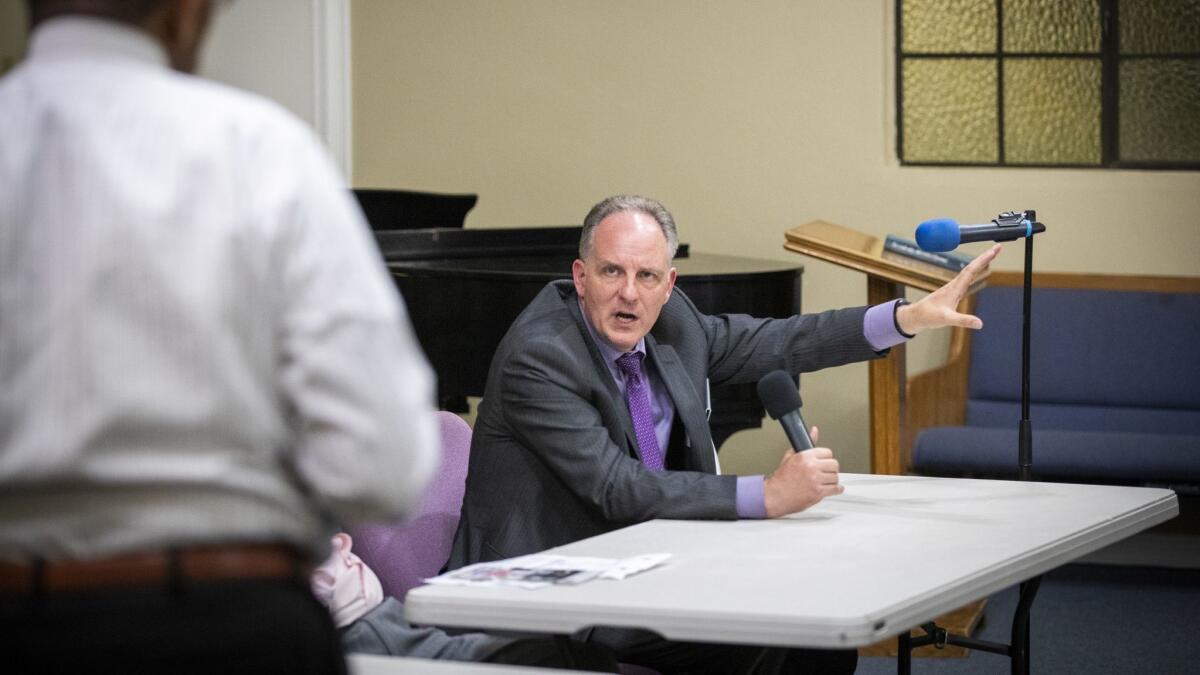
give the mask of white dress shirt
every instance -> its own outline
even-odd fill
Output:
[[[78,558],[198,542],[274,539],[298,543],[323,557],[336,524],[397,515],[416,503],[437,461],[437,429],[433,409],[433,377],[359,210],[307,127],[264,99],[170,70],[160,44],[134,28],[97,19],[59,18],[40,25],[32,35],[28,58],[0,82],[0,559]]]

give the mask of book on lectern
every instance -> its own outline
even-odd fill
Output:
[[[900,262],[931,265],[957,273],[970,263],[971,258],[960,254],[949,252],[931,252],[921,249],[915,241],[894,235],[888,234],[884,241],[882,257]]]

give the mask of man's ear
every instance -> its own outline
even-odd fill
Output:
[[[584,298],[584,279],[586,272],[585,270],[586,266],[583,260],[579,259],[575,259],[572,265],[572,275],[576,292],[578,297]]]
[[[668,286],[667,290],[666,297],[669,298],[674,287],[676,282],[677,276],[677,269],[674,267],[670,267],[668,275]]]

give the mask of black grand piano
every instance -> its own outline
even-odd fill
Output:
[[[577,253],[580,227],[533,227],[502,229],[464,229],[463,220],[476,201],[476,195],[451,195],[393,190],[355,190],[388,266],[404,298],[418,338],[437,375],[439,403],[444,410],[467,412],[467,396],[482,396],[492,355],[511,322],[548,281],[570,277],[571,264]],[[682,243],[673,262],[678,270],[677,284],[705,313],[745,313],[757,316],[784,317],[800,312],[801,267],[791,264],[691,251]],[[711,427],[717,448],[737,430],[760,427],[764,412],[752,384],[713,387]]]

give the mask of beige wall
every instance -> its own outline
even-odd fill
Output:
[[[202,76],[265,96],[280,104],[311,126],[317,117],[313,79],[314,59],[314,10],[311,2],[297,2],[293,0],[248,0],[227,4],[215,15],[204,45],[199,71]]]
[[[894,159],[890,1],[663,1],[573,2],[530,0],[484,3],[467,0],[357,0],[352,3],[354,166],[358,186],[477,192],[481,199],[467,222],[472,227],[578,223],[592,202],[610,193],[631,190],[660,198],[676,214],[682,238],[696,250],[804,262],[804,306],[807,311],[863,303],[866,283],[860,275],[782,251],[784,229],[820,217],[877,234],[906,233],[929,216],[950,216],[965,222],[987,220],[1003,209],[1035,208],[1050,230],[1038,239],[1035,269],[1200,275],[1200,174],[1193,172],[901,168]],[[806,419],[822,428],[822,441],[835,449],[848,471],[869,469],[865,366],[856,365],[803,376]],[[735,436],[722,454],[727,470],[768,469],[787,444],[774,427]],[[912,370],[925,367],[943,347],[944,336],[923,335],[914,342]],[[996,267],[1019,269],[1021,246],[1009,244]]]

